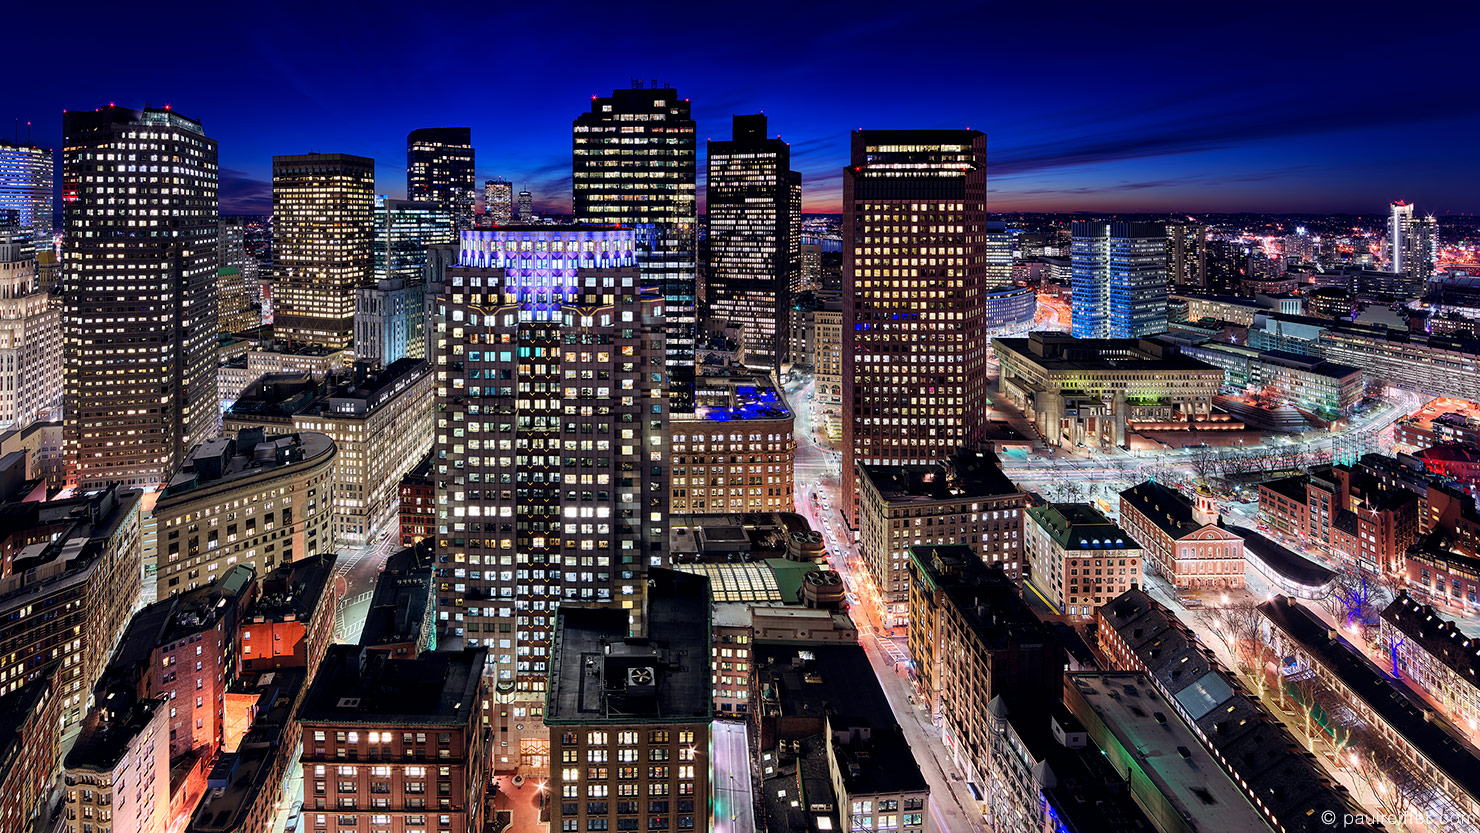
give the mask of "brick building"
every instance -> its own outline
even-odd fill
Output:
[[[1213,496],[1206,488],[1200,488],[1192,501],[1166,485],[1150,480],[1120,492],[1120,524],[1143,546],[1145,565],[1179,589],[1237,589],[1245,586],[1244,538],[1222,527]]]
[[[1402,569],[1404,553],[1419,534],[1421,497],[1403,486],[1382,478],[1366,462],[1315,469],[1310,473],[1262,483],[1259,487],[1260,513],[1266,523],[1345,561],[1374,572],[1390,572]]]

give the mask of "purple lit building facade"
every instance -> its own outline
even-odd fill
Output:
[[[500,702],[499,722],[518,725],[533,735],[543,706],[557,602],[607,603],[640,614],[645,569],[665,563],[670,474],[665,458],[669,421],[662,297],[641,287],[634,231],[621,227],[515,226],[463,232],[456,266],[448,267],[436,305],[438,406],[432,475],[437,492],[439,642],[487,648]],[[494,768],[542,769],[538,741],[495,753]]]

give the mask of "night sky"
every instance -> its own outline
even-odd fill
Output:
[[[792,148],[809,212],[837,212],[850,129],[970,126],[988,133],[992,210],[1379,212],[1399,197],[1435,213],[1480,212],[1480,106],[1472,48],[1480,11],[1474,2],[1402,3],[850,3],[574,3],[545,0],[491,0],[461,9],[439,2],[309,3],[19,3],[6,11],[8,81],[0,101],[5,130],[31,120],[34,141],[59,148],[62,109],[170,104],[220,143],[223,214],[269,212],[271,155],[311,151],[356,153],[376,158],[379,189],[397,197],[404,191],[405,134],[425,126],[471,126],[480,177],[528,182],[540,210],[569,212],[571,121],[597,95],[639,79],[665,81],[692,101],[702,140],[728,138],[730,114],[763,111]]]

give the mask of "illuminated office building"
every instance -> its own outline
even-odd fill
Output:
[[[1388,271],[1395,273],[1406,273],[1424,281],[1433,276],[1437,252],[1438,236],[1437,222],[1434,217],[1415,217],[1413,204],[1401,200],[1391,203],[1387,247]]]
[[[49,294],[39,289],[36,265],[29,235],[16,224],[17,216],[13,211],[0,210],[0,428],[22,429],[34,422],[59,417],[62,397],[61,311],[51,304]]]
[[[1166,252],[1168,279],[1172,285],[1202,287],[1206,286],[1207,256],[1207,226],[1190,221],[1180,222],[1170,222],[1166,224]]]
[[[646,567],[665,564],[670,485],[665,449],[669,425],[660,297],[640,286],[635,230],[588,226],[513,227],[463,233],[457,265],[448,268],[437,303],[437,418],[432,475],[437,487],[438,641],[487,648],[499,688],[538,713],[551,669],[548,665],[557,604],[562,601],[604,603],[640,614]]]
[[[20,230],[26,234],[31,245],[38,249],[51,248],[53,224],[53,151],[27,144],[15,144],[0,140],[0,212],[16,211]]]
[[[484,213],[489,222],[495,225],[506,225],[513,221],[513,188],[512,183],[501,179],[485,180],[484,189]]]
[[[706,191],[709,267],[706,277],[706,290],[714,319],[744,326],[746,364],[759,368],[778,370],[786,349],[790,301],[799,259],[800,215],[793,213],[793,181],[799,189],[800,175],[790,170],[790,148],[780,137],[767,138],[765,115],[733,116],[731,141],[708,141]]]
[[[277,270],[274,329],[276,338],[292,343],[304,343],[338,349],[351,344],[355,289],[373,282],[374,204],[374,160],[357,155],[315,154],[273,157],[273,194],[274,248]]]
[[[969,130],[915,130],[911,131],[855,131],[852,136],[851,165],[844,170],[844,295],[842,328],[843,510],[850,525],[858,526],[858,465],[929,465],[976,441],[984,428],[987,410],[984,288],[986,283],[985,134]]]
[[[472,229],[476,194],[475,163],[470,128],[459,128],[425,128],[412,131],[407,137],[407,174],[406,195],[408,200],[429,203],[451,215],[456,230]]]
[[[242,217],[220,218],[218,225],[217,288],[218,331],[223,334],[243,332],[261,326],[261,313],[254,303],[258,295],[258,263],[245,249],[245,227]]]
[[[375,198],[374,227],[374,277],[376,281],[391,279],[419,281],[424,277],[428,246],[454,244],[457,240],[456,220],[451,212],[433,203],[391,199],[379,194]]]
[[[623,225],[638,231],[638,255],[644,285],[657,288],[662,296],[670,392],[676,410],[689,411],[693,406],[696,323],[697,229],[695,126],[687,99],[678,99],[675,89],[653,87],[616,90],[610,97],[592,99],[591,112],[582,114],[573,122],[573,211],[576,224]]]
[[[1164,222],[1082,221],[1071,225],[1072,299],[1072,334],[1080,338],[1133,338],[1165,332],[1167,328],[1167,234]]]
[[[527,190],[520,190],[518,197],[518,202],[519,222],[528,223],[534,221],[534,214],[532,206],[532,194]]]
[[[214,297],[217,270],[218,198],[217,147],[196,122],[165,108],[139,111],[110,106],[95,111],[64,113],[63,188],[68,249],[66,255],[67,286],[64,343],[66,442],[73,481],[88,490],[109,483],[154,486],[168,478],[188,450],[215,431],[219,412],[216,381],[218,324]]]
[[[988,220],[985,227],[986,255],[986,285],[989,291],[1001,290],[1012,286],[1011,272],[1012,266],[1012,239],[1005,222],[998,220]]]

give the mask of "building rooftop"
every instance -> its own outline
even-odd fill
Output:
[[[157,699],[139,699],[131,685],[119,685],[100,692],[97,700],[84,719],[73,746],[66,756],[64,763],[66,769],[83,769],[111,773],[126,753],[130,742],[149,726],[158,710],[166,707],[166,701]],[[167,745],[168,738],[158,741]]]
[[[434,613],[432,592],[434,583],[432,541],[428,539],[391,555],[377,579],[359,640],[359,645],[369,647],[404,644],[417,644],[434,638],[434,630],[430,618]]]
[[[470,715],[478,708],[481,677],[486,657],[486,649],[468,649],[458,652],[427,652],[410,659],[393,658],[382,652],[342,644],[330,646],[297,714],[300,722],[339,725],[370,724],[465,726],[473,719]]]
[[[214,582],[159,601],[144,608],[133,616],[118,643],[99,684],[99,689],[108,688],[116,678],[134,681],[152,669],[152,655],[155,650],[212,629],[224,618],[233,617],[254,591],[255,569],[249,564],[238,564],[227,570]]]
[[[993,338],[993,349],[999,352],[1009,352],[1038,365],[1051,374],[1090,373],[1112,371],[1196,371],[1223,376],[1221,369],[1182,354],[1176,346],[1151,339],[1077,339],[1071,335],[1054,333],[1034,333],[1025,338]]]
[[[821,533],[813,530],[805,516],[792,512],[771,513],[674,515],[669,518],[669,549],[675,564],[685,561],[716,562],[744,562],[786,557],[789,553],[814,552],[817,558],[822,558],[823,546]]]
[[[1085,503],[1057,503],[1031,507],[1027,511],[1028,517],[1047,533],[1057,546],[1066,550],[1118,549],[1139,549],[1139,544],[1118,526],[1104,517],[1093,505]]]
[[[818,720],[834,735],[834,748],[842,750],[838,763],[847,791],[853,795],[889,792],[925,791],[929,789],[862,647],[853,644],[806,646],[754,645],[753,667],[761,693],[762,707],[775,710],[780,717]],[[839,735],[854,740],[851,746],[837,741]]]
[[[1302,505],[1306,503],[1308,497],[1306,487],[1309,479],[1304,475],[1293,475],[1259,483],[1260,487],[1268,489],[1281,495],[1290,500]]]
[[[377,371],[371,371],[368,365],[359,362],[343,377],[335,378],[323,400],[323,413],[334,416],[362,416],[386,404],[430,372],[430,364],[422,359],[402,358]]]
[[[268,436],[260,429],[240,431],[236,438],[218,437],[207,440],[191,449],[179,471],[172,476],[160,498],[160,502],[167,504],[173,499],[196,489],[235,482],[265,474],[274,473],[293,465],[318,460],[336,450],[333,440],[326,435],[308,432]]]
[[[254,693],[258,696],[255,717],[251,726],[234,752],[221,752],[207,777],[207,790],[194,810],[185,833],[229,833],[244,829],[247,815],[264,789],[270,788],[276,757],[293,754],[292,748],[285,744],[285,732],[292,727],[292,712],[305,682],[302,670],[288,669],[259,673],[246,685],[233,685],[232,694]]]
[[[1255,558],[1284,578],[1296,584],[1316,588],[1326,587],[1335,576],[1331,570],[1289,549],[1254,530],[1236,525],[1227,529],[1243,539],[1246,557]]]
[[[1436,609],[1413,598],[1406,590],[1402,590],[1381,614],[1382,620],[1402,634],[1406,640],[1419,646],[1472,686],[1480,687],[1480,639],[1472,639],[1464,634],[1454,621],[1444,618]],[[1394,668],[1395,677],[1399,672]]]
[[[1179,491],[1154,480],[1148,480],[1119,492],[1122,501],[1132,506],[1173,540],[1178,540],[1206,526],[1195,517],[1195,505]]]
[[[552,657],[553,672],[547,690],[545,723],[555,725],[613,722],[689,722],[707,720],[713,711],[710,684],[710,602],[707,579],[677,570],[649,569],[644,618],[646,636],[631,636],[628,611],[615,608],[562,604],[558,610]]]
[[[1072,674],[1066,679],[1072,708],[1087,724],[1094,721],[1078,712],[1076,700],[1082,703],[1094,717],[1136,761],[1139,771],[1171,804],[1181,819],[1191,821],[1196,829],[1215,829],[1222,833],[1268,833],[1270,828],[1261,814],[1177,714],[1176,710],[1143,674],[1131,671],[1093,674]]]
[[[10,570],[0,581],[0,605],[10,608],[23,604],[27,599],[71,585],[87,576],[107,547],[107,542],[128,518],[135,515],[141,499],[140,491],[111,486],[105,489],[70,498],[44,502],[0,503],[0,539],[32,530],[47,529],[50,534],[49,540],[27,546],[15,555],[9,566]]]
[[[1248,791],[1273,813],[1288,833],[1318,833],[1326,829],[1316,823],[1322,812],[1329,810],[1340,816],[1359,811],[1344,789],[1335,783],[1309,758],[1294,737],[1226,672],[1172,613],[1153,600],[1146,592],[1134,587],[1098,609],[1104,626],[1113,630],[1142,663],[1161,691],[1175,699],[1183,715],[1196,724],[1209,746],[1216,749],[1247,786]]]
[[[1303,605],[1282,595],[1260,605],[1261,613],[1341,681],[1344,686],[1363,701],[1391,729],[1404,737],[1426,757],[1430,763],[1474,800],[1480,797],[1480,768],[1477,764],[1478,750],[1444,728],[1440,718],[1430,719],[1427,707],[1416,702],[1401,688],[1393,683],[1382,671],[1331,631],[1325,623]]]
[[[776,748],[762,751],[762,796],[765,806],[765,828],[768,833],[834,833],[845,829],[840,825],[829,767],[825,737],[821,732],[798,739],[790,739]]]
[[[307,372],[265,373],[247,386],[232,405],[226,411],[224,418],[269,416],[287,419],[298,413],[306,412],[315,403],[325,390],[323,383]]]
[[[984,451],[963,451],[943,464],[892,466],[859,465],[859,470],[883,499],[891,504],[961,500],[1018,494],[1022,492],[1002,471],[996,453]]]
[[[731,372],[723,368],[706,370],[697,377],[695,384],[695,410],[692,415],[675,413],[675,418],[681,422],[692,419],[710,422],[724,422],[750,420],[775,420],[792,418],[792,413],[786,401],[766,376],[749,372]]]
[[[249,621],[309,621],[319,607],[333,577],[337,555],[332,552],[287,563],[264,575],[260,581],[257,597],[250,607],[248,617]]]

